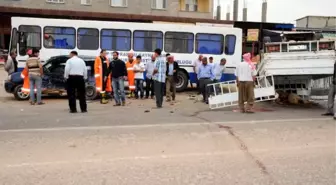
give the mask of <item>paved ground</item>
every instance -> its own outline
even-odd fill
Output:
[[[151,109],[155,103],[151,100],[129,101],[127,107],[115,108],[112,104],[102,105],[96,102],[89,103],[89,114],[68,115],[67,102],[63,99],[47,99],[45,106],[29,106],[27,102],[18,102],[0,89],[0,185],[96,185],[100,184],[105,185],[216,185],[228,184],[257,185],[335,185],[335,121],[330,118],[321,118],[322,108],[317,106],[311,107],[284,107],[269,103],[259,104],[257,108],[265,108],[273,111],[259,113],[252,115],[243,115],[232,111],[232,108],[210,112],[204,104],[188,99],[186,94],[179,94],[177,103],[169,105],[160,110]]]

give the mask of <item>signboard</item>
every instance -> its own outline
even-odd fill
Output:
[[[308,49],[307,45],[290,45],[288,49],[291,50],[308,50]]]
[[[336,42],[336,34],[334,33],[322,33],[323,37],[324,38],[320,40],[335,40]]]
[[[217,27],[222,27],[233,28],[233,24],[220,24],[206,23],[196,22],[197,27],[198,26],[202,26]]]
[[[259,29],[248,29],[247,36],[247,41],[252,41],[252,42],[260,40],[259,39]]]

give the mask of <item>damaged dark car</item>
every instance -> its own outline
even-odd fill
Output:
[[[66,81],[64,77],[64,73],[66,61],[69,59],[69,56],[65,56],[61,55],[63,56],[58,56],[52,57],[44,63],[43,67],[44,75],[42,78],[42,95],[47,96],[66,96]],[[12,93],[17,100],[28,100],[30,95],[22,92],[23,80],[21,77],[21,72],[17,72],[8,76],[8,78],[5,82],[4,86],[7,93]],[[86,82],[86,96],[88,100],[92,100],[96,98],[97,94],[95,86],[94,69],[94,63],[95,57],[83,56],[78,56],[85,61],[88,71],[88,78]]]

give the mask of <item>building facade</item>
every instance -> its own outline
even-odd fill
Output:
[[[162,16],[185,17],[213,19],[213,0],[0,0],[0,6],[16,7],[29,8],[46,9],[59,10],[67,10],[89,12],[112,13],[132,14]]]
[[[18,16],[36,17],[55,18],[76,19],[91,20],[121,21],[144,22],[151,22],[155,21],[170,22],[193,23],[199,22],[218,23],[220,24],[225,23],[233,24],[229,21],[217,21],[213,19],[213,0],[0,0],[0,49],[8,48],[10,34],[11,32],[11,16]]]
[[[311,28],[315,29],[328,28],[334,28],[335,30],[336,24],[336,17],[334,16],[307,16],[296,20],[296,27],[301,28]]]

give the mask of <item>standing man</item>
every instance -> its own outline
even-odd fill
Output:
[[[198,71],[198,75],[199,85],[201,92],[203,96],[203,101],[207,104],[208,104],[209,88],[208,90],[207,85],[212,83],[215,77],[214,75],[213,68],[212,66],[207,63],[207,57],[203,57],[202,60],[202,65],[199,66]]]
[[[100,53],[100,56],[96,57],[94,65],[95,78],[96,82],[96,86],[97,92],[100,92],[101,98],[101,103],[104,104],[108,103],[108,101],[106,97],[106,92],[110,92],[112,91],[111,84],[111,80],[109,76],[109,72],[108,67],[109,69],[109,63],[106,50],[102,49]]]
[[[134,97],[135,95],[135,86],[134,82],[135,84],[134,78],[135,74],[134,73],[134,65],[136,62],[134,60],[134,55],[131,51],[129,54],[128,52],[128,62],[127,60],[126,65],[128,76],[127,74],[128,78],[128,83],[130,92],[129,97],[130,98]]]
[[[334,120],[336,120],[336,114],[335,103],[336,87],[336,61],[334,65],[333,81],[331,85],[330,86],[328,98],[328,107],[327,112],[322,116],[334,116]]]
[[[213,61],[213,57],[209,57],[209,65],[213,66],[214,68],[214,64],[215,65]]]
[[[38,49],[34,49],[33,48],[32,53],[26,62],[26,67],[28,71],[29,80],[30,94],[30,100],[31,98],[30,104],[33,105],[36,103],[39,105],[43,105],[44,104],[41,100],[41,91],[43,71],[43,68],[40,59],[38,58],[39,56],[39,51]],[[36,96],[37,101],[35,102],[35,87],[37,91]]]
[[[199,87],[198,75],[199,69],[198,71],[200,64],[201,66],[202,62],[203,55],[199,55],[198,59],[196,59],[193,63],[193,68],[195,75],[195,77],[197,85],[198,94],[201,94],[201,91]],[[191,85],[192,87],[192,82]]]
[[[85,80],[87,80],[87,68],[85,62],[80,58],[78,58],[78,54],[75,50],[70,53],[70,59],[67,60],[65,68],[64,77],[67,81],[67,91],[70,110],[70,113],[77,113],[76,102],[76,95],[77,93],[79,99],[81,112],[86,113],[87,111],[85,83]]]
[[[144,81],[144,75],[145,67],[141,60],[142,60],[140,55],[139,54],[136,58],[136,64],[134,65],[135,79],[135,84],[136,88],[135,93],[135,98],[138,99],[139,93],[140,91],[140,98],[143,99],[144,95],[143,83]]]
[[[256,71],[253,65],[249,60],[250,60],[250,54],[248,53],[243,55],[243,59],[245,59],[240,63],[239,63],[236,69],[236,78],[238,89],[238,99],[240,111],[243,113],[253,113],[252,109],[254,102],[255,97],[254,96],[254,80],[256,75]],[[247,106],[245,109],[244,103],[247,102]]]
[[[125,62],[119,59],[119,54],[116,50],[114,53],[113,51],[113,59],[114,59],[111,63],[109,67],[109,71],[113,74],[111,74],[112,78],[112,84],[114,91],[114,97],[116,104],[113,106],[121,106],[119,105],[125,106],[125,95],[124,80],[128,79],[127,78],[127,71],[126,67]]]
[[[154,98],[154,86],[153,75],[155,64],[155,57],[153,54],[151,57],[151,62],[148,62],[146,65],[145,72],[146,70],[146,99],[150,98],[149,97],[149,93],[150,94],[152,99]]]
[[[166,83],[166,98],[167,102],[172,101],[170,100],[175,101],[176,93],[176,83],[178,79],[177,78],[177,71],[179,67],[177,62],[174,61],[174,57],[170,55],[169,57],[168,55],[168,61],[166,64],[166,74],[167,78]]]
[[[5,65],[5,69],[7,72],[9,76],[11,74],[18,71],[18,63],[16,59],[17,55],[16,51],[14,49],[12,52],[11,50],[10,56],[7,61]]]
[[[220,82],[223,72],[224,74],[225,69],[226,59],[224,58],[222,58],[220,62],[221,63],[215,63],[213,67],[215,76],[215,80],[214,81],[215,83]]]
[[[164,90],[166,75],[166,66],[165,57],[161,55],[162,51],[160,48],[156,49],[155,48],[154,55],[156,59],[154,71],[154,87],[156,100],[156,104],[157,108],[162,108],[163,98],[164,94]]]

